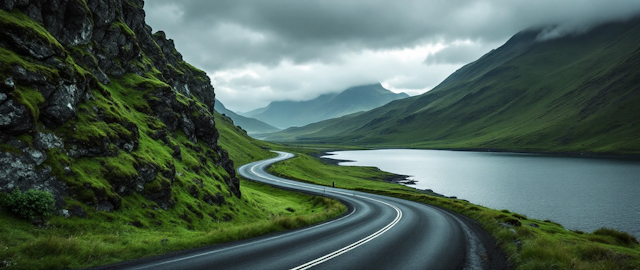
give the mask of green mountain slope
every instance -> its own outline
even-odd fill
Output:
[[[391,101],[408,97],[405,93],[396,94],[386,89],[381,84],[368,85],[352,87],[338,94],[326,94],[312,100],[304,101],[283,101],[273,102],[266,107],[254,110],[243,115],[255,118],[279,128],[286,128],[294,126],[300,126],[361,111],[366,111],[383,105]]]
[[[271,135],[268,140],[382,146],[449,148],[489,148],[528,151],[561,152],[640,153],[640,106],[640,75],[640,20],[636,19],[627,22],[611,23],[597,27],[585,34],[544,41],[536,40],[539,32],[531,30],[518,33],[502,46],[458,70],[432,90],[422,95],[394,102],[371,111],[329,120],[299,128],[293,128]]]
[[[252,118],[239,115],[234,112],[227,109],[220,101],[216,99],[214,108],[217,113],[223,114],[227,116],[232,119],[235,125],[242,127],[249,134],[256,134],[271,133],[276,132],[281,130],[259,120]]]

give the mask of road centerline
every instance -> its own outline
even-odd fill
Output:
[[[372,234],[349,245],[341,249],[340,249],[309,262],[293,268],[290,270],[301,270],[308,269],[337,257],[362,245],[378,237],[386,232],[396,225],[400,221],[402,217],[402,211],[397,207],[388,203],[380,201],[375,199],[362,196],[357,196],[362,198],[372,200],[389,206],[396,210],[397,215],[395,219],[390,223],[381,229]]]
[[[339,191],[334,188],[328,190],[325,188],[321,188],[314,185],[299,183],[277,177],[267,173],[260,173],[256,171],[257,167],[264,165],[265,162],[259,162],[252,165],[249,170],[256,176],[266,180],[293,186],[303,187],[307,189],[312,189],[325,192],[358,197],[369,200],[389,206],[396,211],[396,216],[394,220],[381,229],[353,243],[335,251],[296,267],[290,269],[295,270],[302,270],[307,269],[328,261],[356,248],[380,236],[395,226],[402,218],[402,211],[397,207],[389,203],[365,196],[352,194]],[[274,151],[274,152],[285,155],[279,161],[285,160],[292,157],[293,155],[287,153]]]

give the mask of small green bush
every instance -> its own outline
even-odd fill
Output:
[[[19,216],[19,217],[31,220],[37,218],[45,219],[50,216],[55,208],[55,202],[53,196],[50,192],[40,190],[30,189],[23,193],[17,188],[4,199],[6,208]]]

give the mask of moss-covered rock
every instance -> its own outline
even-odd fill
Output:
[[[83,209],[66,213],[79,213],[90,217],[93,213],[118,211],[127,197],[132,196],[163,209],[186,207],[185,217],[202,219],[203,211],[212,212],[206,207],[221,207],[230,201],[222,193],[238,199],[241,195],[233,164],[228,155],[218,144],[218,137],[213,114],[214,92],[206,73],[186,63],[169,38],[162,31],[152,35],[150,27],[145,24],[142,0],[54,0],[50,1],[4,1],[0,5],[0,168],[0,191],[9,192],[16,187],[26,190],[32,188],[47,190],[55,196],[58,208]]]

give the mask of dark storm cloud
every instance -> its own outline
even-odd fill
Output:
[[[275,65],[284,60],[300,63],[316,61],[329,63],[341,60],[340,55],[345,52],[367,49],[386,49],[410,47],[433,37],[441,38],[449,36],[446,22],[441,20],[440,16],[454,15],[455,11],[444,5],[445,1],[432,4],[422,1],[400,3],[393,1],[204,1],[148,1],[145,6],[149,14],[149,23],[153,28],[166,30],[170,37],[174,38],[179,46],[188,46],[188,51],[204,54],[194,59],[201,65],[214,69],[238,66],[248,62]],[[172,12],[182,11],[182,15],[176,22],[168,21],[165,14],[157,16],[151,14],[157,12],[161,13],[162,6],[172,6],[176,8]],[[470,1],[461,1],[462,6]]]
[[[334,0],[246,1],[239,0],[221,1],[197,0],[153,0],[146,3],[147,13],[162,12],[163,7],[174,6],[173,12],[181,12],[182,16],[175,22],[164,20],[166,15],[150,15],[149,22],[154,28],[166,30],[179,46],[189,47],[189,58],[210,69],[236,67],[248,62],[275,65],[284,59],[298,64],[312,61],[329,62],[338,61],[341,53],[366,49],[389,49],[410,47],[422,42],[441,40],[472,39],[488,42],[503,40],[520,30],[534,26],[547,26],[558,25],[560,32],[551,29],[549,33],[560,33],[570,31],[564,25],[581,25],[597,23],[637,13],[640,9],[640,0],[564,0],[513,1],[501,0],[489,1],[453,0],[423,1],[419,0],[399,1],[378,1]],[[192,58],[191,54],[201,54]]]
[[[266,89],[270,98],[277,98],[278,93],[290,93],[294,91],[309,91],[311,96],[324,92],[318,85],[327,85],[324,81],[334,81],[333,90],[373,81],[392,81],[422,89],[436,85],[443,77],[425,83],[423,88],[415,85],[422,79],[410,78],[405,74],[397,74],[396,70],[403,69],[399,60],[393,63],[374,62],[387,68],[376,67],[374,75],[362,75],[372,68],[365,60],[353,60],[371,52],[397,51],[441,44],[443,51],[415,55],[423,66],[459,65],[475,60],[519,31],[529,28],[545,29],[545,34],[538,37],[542,40],[569,34],[578,34],[595,25],[607,21],[624,19],[640,13],[640,0],[403,0],[269,0],[150,0],[145,3],[147,22],[155,31],[162,30],[173,39],[186,60],[210,73],[262,68],[260,73],[237,81],[220,79],[215,87],[227,87],[226,92],[241,91],[232,89],[225,82],[241,84],[246,89]],[[285,72],[292,72],[290,65],[308,65],[321,68],[312,77],[304,72],[305,82],[293,81],[299,79]],[[455,44],[474,41],[464,46]],[[357,67],[354,62],[367,65]],[[331,68],[344,70],[337,73]],[[412,76],[421,76],[415,71]]]

